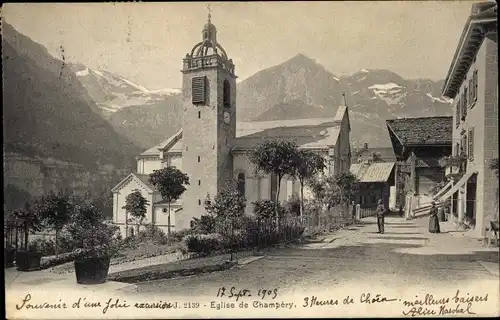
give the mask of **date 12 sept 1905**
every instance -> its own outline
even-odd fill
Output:
[[[216,297],[220,298],[221,297],[233,298],[237,301],[243,297],[251,297],[253,296],[252,292],[248,289],[243,289],[239,290],[232,286],[229,290],[224,287],[220,287],[217,292]],[[256,295],[262,299],[268,298],[272,299],[276,299],[278,292],[278,288],[272,289],[259,289]]]

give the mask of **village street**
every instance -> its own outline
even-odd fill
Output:
[[[465,288],[476,280],[489,281],[498,289],[498,248],[484,248],[479,241],[465,237],[460,233],[446,232],[446,223],[443,223],[443,234],[431,234],[427,232],[428,218],[424,217],[409,221],[399,217],[386,217],[385,234],[378,234],[375,218],[365,218],[362,223],[345,230],[335,232],[320,243],[303,244],[294,248],[268,250],[265,257],[243,266],[225,271],[183,278],[153,281],[126,287],[119,290],[125,292],[174,294],[178,296],[215,296],[219,287],[255,290],[279,288],[281,293],[308,292],[318,292],[319,288],[348,285],[352,287],[363,286],[393,287],[398,286],[412,287],[417,286],[443,287],[460,285]]]

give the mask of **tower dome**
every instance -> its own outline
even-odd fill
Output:
[[[211,15],[209,12],[208,16],[208,20],[204,27],[202,31],[202,41],[196,44],[191,51],[190,57],[200,57],[213,55],[215,54],[227,60],[229,60],[225,51],[219,43],[217,43],[217,30],[215,26],[211,21]]]

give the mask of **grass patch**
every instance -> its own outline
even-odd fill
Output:
[[[230,268],[236,264],[236,261],[228,261],[229,256],[228,254],[215,256],[191,259],[178,261],[162,264],[142,267],[130,270],[113,273],[109,275],[108,280],[129,283],[135,283],[154,280],[193,275],[198,274],[225,270]]]

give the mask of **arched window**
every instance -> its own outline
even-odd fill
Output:
[[[134,228],[132,227],[129,228],[129,233],[131,237],[134,237]]]
[[[239,195],[245,196],[245,174],[243,173],[239,173],[237,178],[237,182],[238,192],[241,194]]]
[[[230,84],[228,80],[224,80],[223,87],[223,106],[226,108],[230,108],[231,106],[231,88]]]

